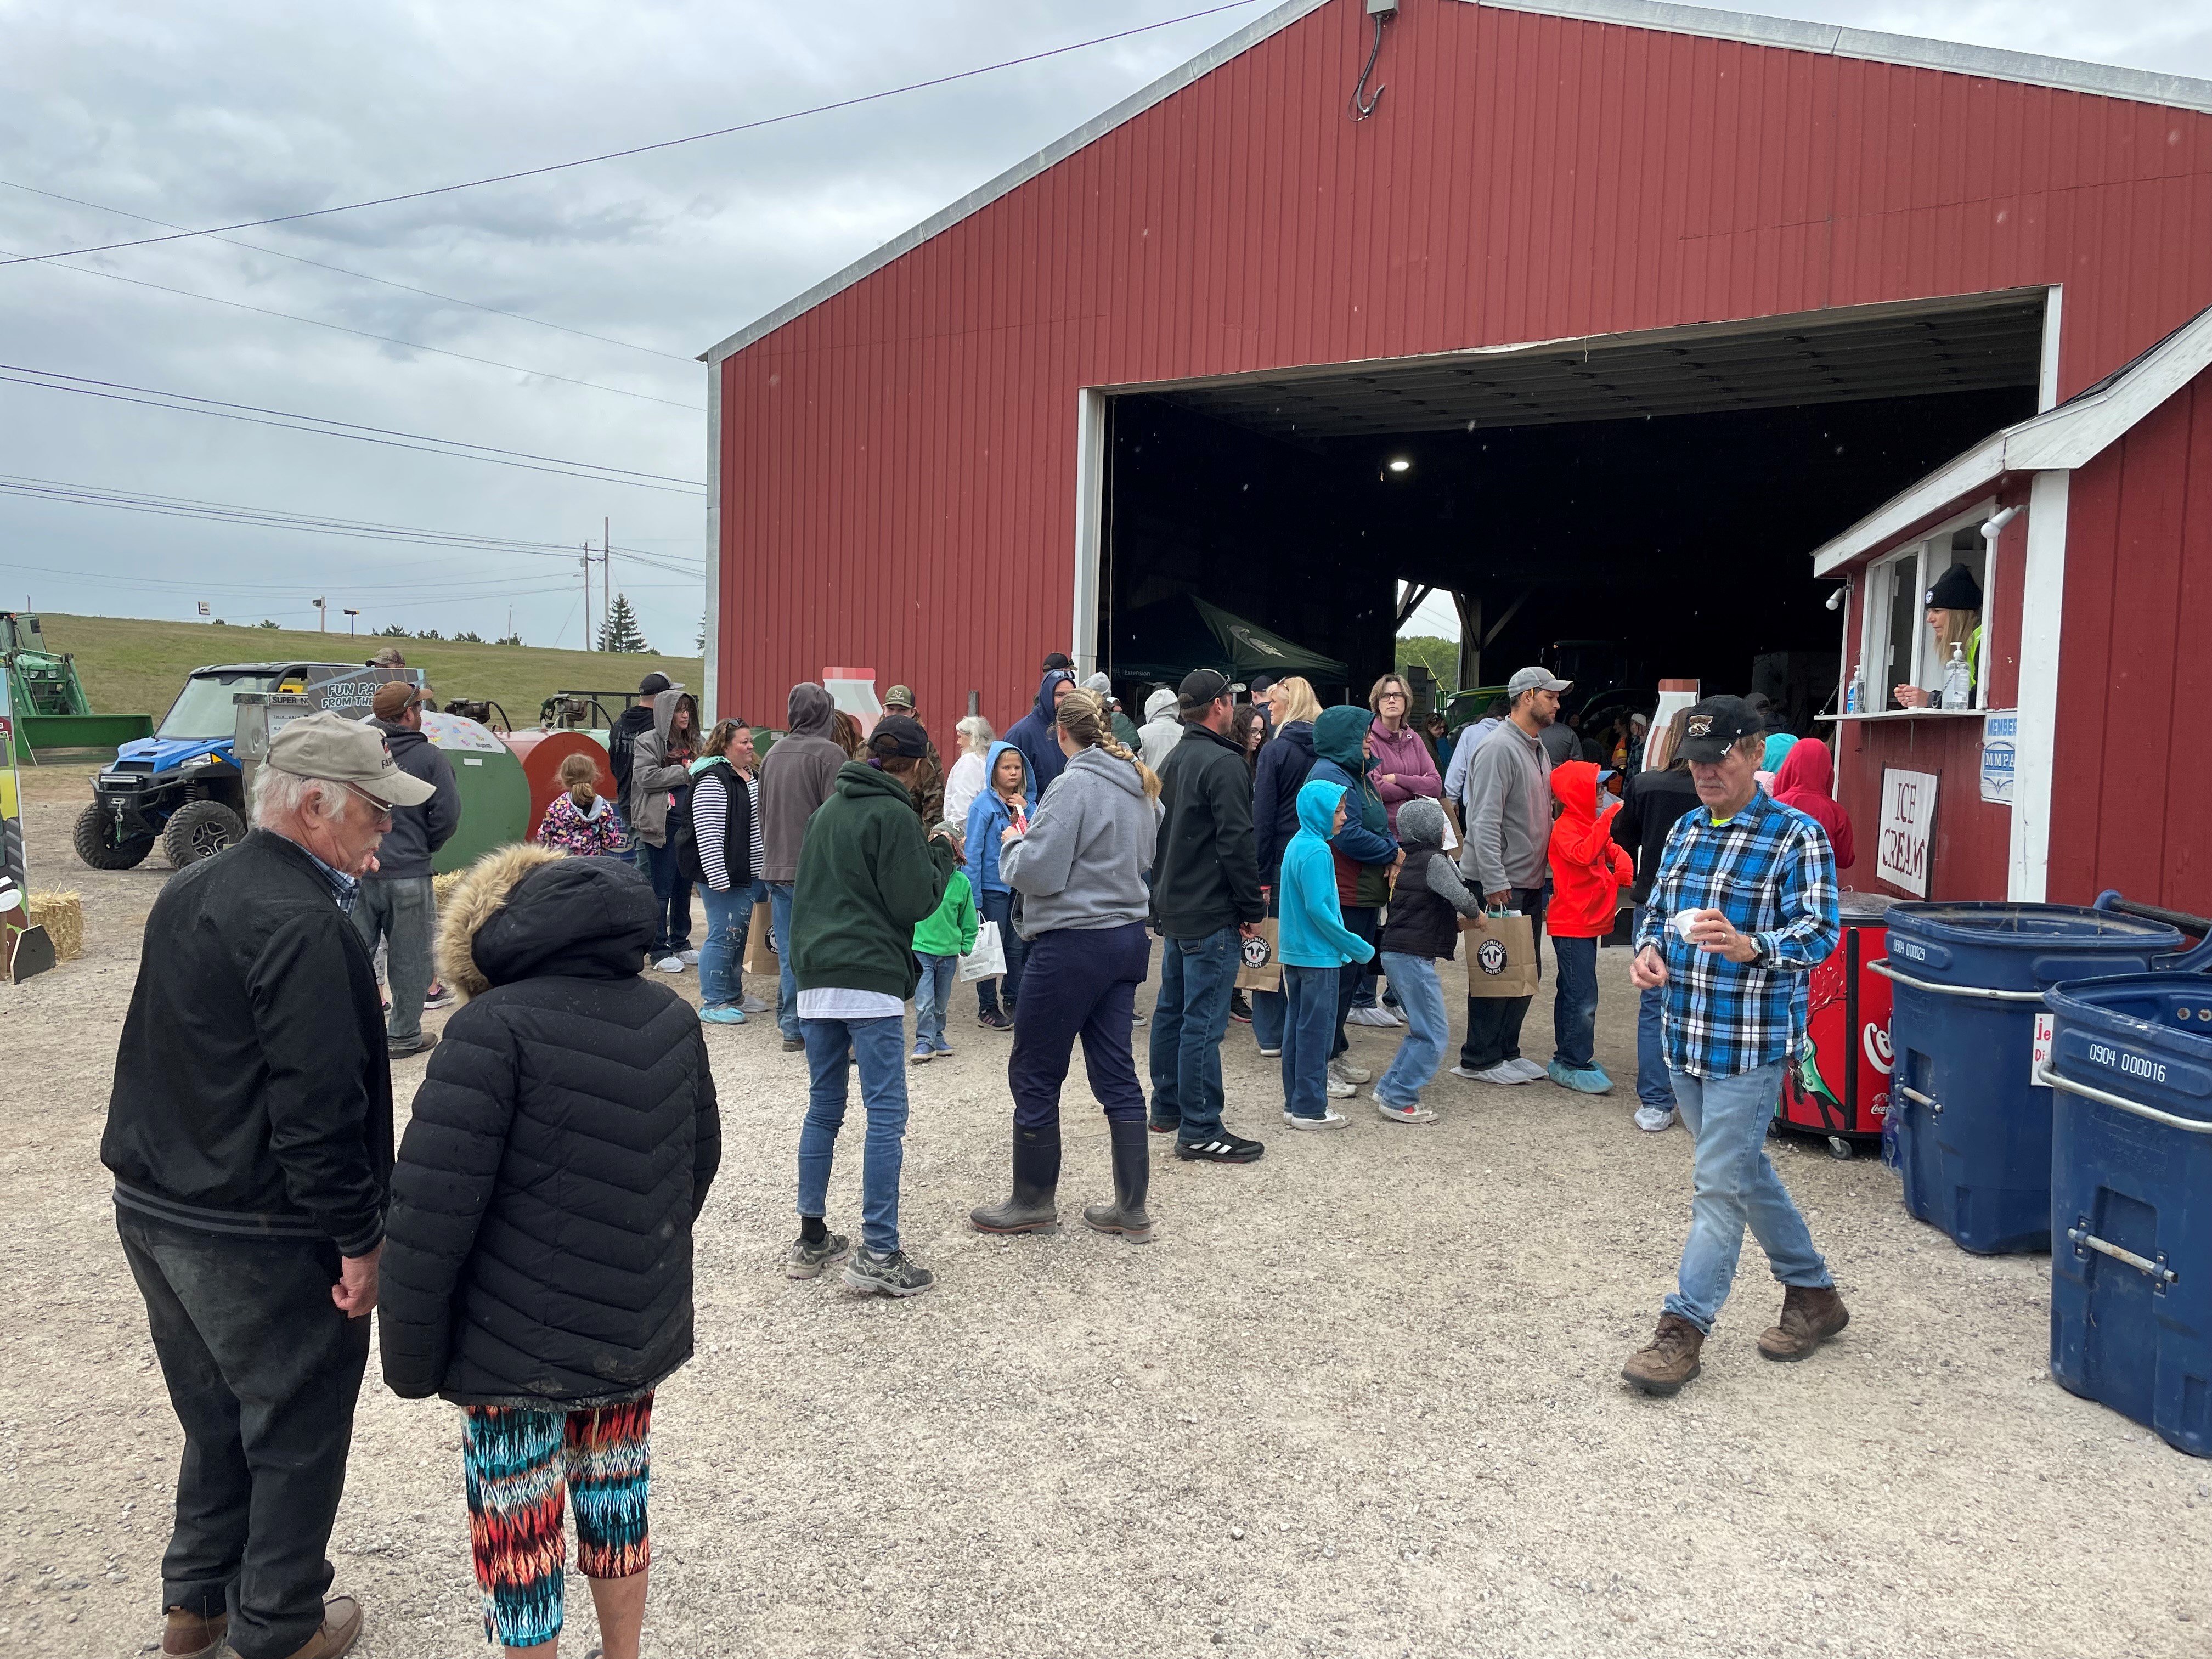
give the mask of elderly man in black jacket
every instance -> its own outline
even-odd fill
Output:
[[[144,931],[140,972],[122,1031],[101,1158],[114,1176],[118,1225],[185,1443],[162,1585],[168,1659],[213,1659],[227,1640],[240,1659],[334,1659],[359,1635],[362,1612],[350,1596],[322,1601],[333,1574],[325,1553],[343,1482],[356,1401],[367,1357],[394,1143],[389,1063],[372,958],[347,916],[394,810],[424,803],[432,787],[398,769],[378,732],[331,714],[297,719],[278,734],[254,782],[255,830],[238,846],[173,877],[155,901]]]
[[[1163,939],[1160,988],[1153,1012],[1150,1054],[1152,1091],[1149,1122],[1153,1132],[1177,1133],[1176,1156],[1185,1160],[1249,1164],[1263,1154],[1263,1143],[1237,1136],[1222,1125],[1224,1095],[1219,1053],[1243,939],[1255,935],[1264,917],[1252,816],[1252,784],[1242,751],[1227,735],[1235,702],[1225,676],[1200,669],[1182,680],[1176,696],[1185,730],[1160,767],[1162,815],[1152,877],[1152,920]]]
[[[433,937],[436,924],[432,858],[451,837],[460,823],[460,802],[451,763],[422,732],[421,693],[412,684],[390,683],[377,689],[371,726],[383,735],[400,769],[433,787],[435,793],[421,805],[397,807],[378,853],[376,868],[366,875],[352,918],[373,951],[380,938],[387,946],[386,978],[391,995],[386,1041],[394,1059],[419,1054],[437,1041],[422,1030],[422,1018],[433,981]]]

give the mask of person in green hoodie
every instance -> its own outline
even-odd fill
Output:
[[[915,996],[916,1029],[909,1063],[922,1064],[939,1055],[949,1056],[954,1052],[945,1036],[945,1024],[958,959],[974,951],[980,928],[972,889],[964,870],[956,870],[948,880],[938,908],[914,930],[913,946],[920,976]],[[939,822],[933,835],[951,846],[957,857],[965,857],[961,825],[948,820]]]
[[[856,1291],[906,1297],[929,1289],[935,1277],[899,1249],[899,1185],[908,1106],[904,1070],[904,1004],[919,982],[913,930],[937,910],[958,860],[943,836],[925,839],[915,802],[928,767],[927,733],[911,719],[889,715],[878,722],[866,744],[866,761],[849,761],[838,769],[833,792],[808,820],[798,860],[788,942],[798,991],[798,1017],[810,1068],[809,1102],[798,1153],[798,1208],[802,1231],[786,1260],[788,1277],[810,1279],[848,1255],[848,1239],[828,1231],[824,1219],[835,1146],[848,1104],[848,1054],[856,1062],[867,1124],[863,1161],[861,1247],[843,1268],[843,1282]]]

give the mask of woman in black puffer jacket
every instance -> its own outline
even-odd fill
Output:
[[[653,892],[630,872],[532,847],[514,847],[479,861],[444,908],[438,950],[444,981],[471,1000],[450,1019],[415,1103],[395,1171],[381,1269],[380,1342],[386,1383],[404,1398],[438,1395],[463,1407],[465,1473],[487,1635],[513,1650],[550,1642],[562,1627],[563,1488],[575,1500],[580,1568],[590,1581],[607,1659],[635,1659],[650,1559],[645,1505],[653,1390],[693,1352],[692,1230],[720,1159],[717,1104],[701,1026],[691,1007],[638,970],[656,920]]]

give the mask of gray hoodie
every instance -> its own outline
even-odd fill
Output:
[[[1184,728],[1178,714],[1176,692],[1164,687],[1149,695],[1145,704],[1146,723],[1139,730],[1140,759],[1157,774],[1165,761],[1166,756],[1182,738]]]
[[[1026,836],[1006,843],[999,854],[999,873],[1023,898],[1018,928],[1024,939],[1060,930],[1097,931],[1146,921],[1149,896],[1141,875],[1154,859],[1158,816],[1134,765],[1095,747],[1079,750],[1046,790],[1030,820]]]
[[[761,878],[774,884],[794,883],[806,824],[811,814],[836,792],[837,773],[849,757],[831,736],[836,708],[827,690],[817,684],[802,683],[792,688],[787,702],[787,734],[772,745],[760,766],[760,817],[764,854]]]

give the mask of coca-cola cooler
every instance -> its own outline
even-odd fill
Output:
[[[1776,1115],[1780,1125],[1792,1130],[1826,1136],[1838,1158],[1851,1157],[1856,1143],[1879,1141],[1890,1101],[1892,987],[1887,979],[1867,970],[1867,963],[1884,957],[1886,916],[1893,901],[1881,895],[1846,892],[1838,896],[1841,937],[1832,954],[1809,975],[1808,1037],[1796,1061],[1786,1073]]]

